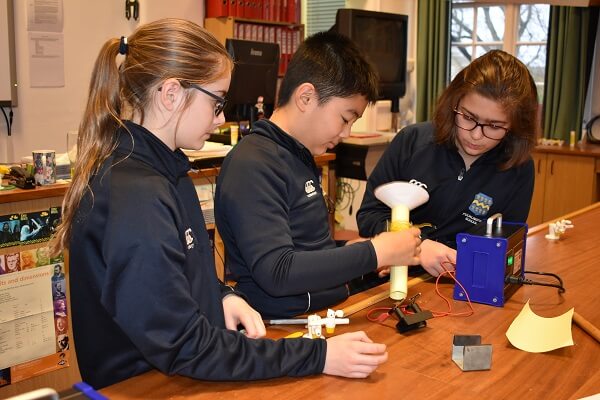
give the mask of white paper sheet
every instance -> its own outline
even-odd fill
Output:
[[[0,275],[0,369],[45,356],[56,352],[56,339],[54,327],[54,317],[51,278],[53,274],[53,265],[50,265],[4,275]]]
[[[28,32],[29,49],[30,87],[63,87],[65,83],[64,76],[64,35],[61,33]]]
[[[63,31],[63,23],[64,17],[62,0],[28,0],[27,7],[28,31],[45,32],[54,32],[58,33]]]

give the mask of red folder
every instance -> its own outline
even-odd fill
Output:
[[[241,2],[242,4],[242,16],[245,18],[252,18],[252,2],[248,0],[246,0]]]
[[[281,1],[283,0],[273,0],[272,5],[272,10],[271,8],[272,14],[272,21],[280,21],[280,17]]]
[[[229,0],[205,0],[206,14],[206,18],[229,16]]]
[[[267,21],[271,20],[270,19],[270,9],[271,5],[270,0],[262,0],[263,2],[262,16],[261,19]]]
[[[300,11],[300,0],[287,0],[288,4],[287,5],[287,14],[285,18],[286,21],[292,23],[299,23]]]
[[[264,0],[256,0],[256,19],[263,20],[265,20],[264,15]]]
[[[236,13],[237,17],[245,17],[246,11],[246,1],[244,0],[236,0],[237,5],[237,9]]]
[[[281,0],[281,5],[280,12],[279,21],[283,21],[283,22],[287,21],[288,5],[288,0]]]
[[[228,15],[226,16],[233,16],[233,17],[237,16],[237,0],[228,0],[229,7],[228,8]]]

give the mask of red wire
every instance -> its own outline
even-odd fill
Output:
[[[446,303],[448,307],[448,311],[431,311],[434,317],[455,316],[470,316],[474,314],[474,309],[468,293],[464,287],[461,282],[456,279],[455,272],[448,270],[443,264],[449,264],[455,267],[455,264],[447,261],[441,263],[441,265],[444,270],[441,274],[439,274],[436,280],[436,294],[443,299]],[[452,305],[450,301],[440,292],[439,287],[439,281],[444,274],[450,276],[459,286],[465,294],[470,311],[466,311],[457,313],[452,313]]]
[[[434,317],[437,318],[448,316],[470,316],[474,314],[474,309],[468,293],[460,281],[457,280],[454,272],[447,269],[443,264],[451,264],[454,268],[455,264],[448,261],[440,263],[444,270],[436,279],[435,288],[436,294],[444,300],[448,307],[448,311],[431,311]],[[441,292],[439,288],[439,282],[442,276],[449,275],[459,286],[465,294],[470,310],[457,313],[452,313],[452,304]],[[378,307],[372,309],[367,312],[366,316],[369,321],[385,325],[384,323],[391,315],[392,308],[386,307]],[[406,310],[406,305],[399,306],[401,311],[407,314],[411,314],[410,310]]]
[[[367,312],[366,316],[369,321],[374,322],[382,323],[389,318],[391,314],[389,313],[392,309],[393,308],[385,307],[379,307],[371,309]],[[380,312],[376,316],[372,316],[377,312]]]

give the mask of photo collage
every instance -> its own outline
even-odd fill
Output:
[[[56,369],[67,365],[69,345],[66,286],[63,254],[52,255],[47,243],[59,224],[61,207],[51,207],[50,209],[34,212],[6,215],[0,216],[0,277],[4,278],[8,274],[43,267],[51,266],[52,274],[49,280],[51,286],[52,300],[54,311],[54,328],[56,336],[56,353],[49,357],[57,360]],[[14,382],[14,376],[11,380],[11,371],[14,367],[0,369],[0,387]],[[20,246],[41,243],[40,247]],[[32,376],[37,374],[32,370]]]

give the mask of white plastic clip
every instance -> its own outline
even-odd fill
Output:
[[[344,315],[343,310],[335,310],[329,309],[327,312],[327,317],[323,318],[317,315],[318,314],[309,315],[307,319],[307,324],[308,332],[303,336],[306,338],[316,339],[317,338],[324,338],[322,334],[322,326],[325,325],[327,334],[333,335],[336,325],[343,324],[349,324],[349,318],[342,318]]]
[[[574,226],[570,220],[563,219],[549,224],[549,233],[545,237],[546,239],[551,240],[559,240],[564,233],[565,233],[567,229],[573,228]]]

